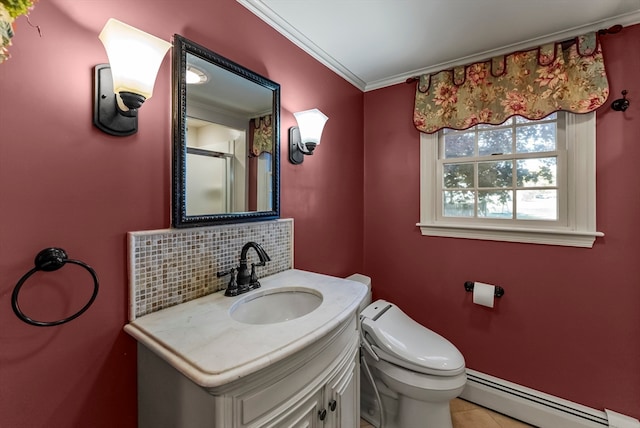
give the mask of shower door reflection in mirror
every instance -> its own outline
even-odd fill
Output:
[[[186,198],[186,213],[190,216],[251,211],[270,211],[272,207],[272,158],[270,152],[264,152],[257,156],[248,157],[247,148],[247,136],[245,131],[231,128],[223,125],[187,117]]]

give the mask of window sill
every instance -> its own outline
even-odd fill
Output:
[[[446,237],[485,240],[525,243],[591,248],[596,238],[604,236],[604,233],[596,231],[578,231],[558,229],[549,229],[509,228],[490,226],[467,226],[456,224],[434,224],[416,223],[421,230],[423,236],[427,236]]]

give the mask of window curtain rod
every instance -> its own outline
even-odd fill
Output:
[[[615,34],[621,31],[624,27],[621,24],[617,24],[605,29],[596,30],[599,37],[600,36],[611,34]],[[563,50],[569,45],[575,43],[577,39],[577,36],[572,38],[561,41],[555,43],[563,45]],[[414,76],[406,79],[406,83],[409,84],[416,82],[420,80],[421,76]],[[482,62],[490,60],[492,58],[488,58],[488,59],[476,61],[474,63]],[[528,49],[523,49],[519,51],[524,51]],[[535,47],[531,47],[530,49],[535,49]],[[428,74],[436,74],[436,72]],[[510,54],[504,54],[505,56]],[[514,52],[519,52],[518,50]],[[457,67],[461,67],[461,65]]]

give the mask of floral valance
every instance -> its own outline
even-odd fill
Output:
[[[267,115],[265,116],[259,117],[252,119],[250,124],[251,142],[251,152],[253,156],[258,156],[264,152],[271,153],[273,146],[273,136],[272,115]]]
[[[556,111],[562,110],[577,113],[586,113],[594,110],[605,102],[609,93],[608,85],[600,43],[596,32],[575,38],[575,42],[552,43],[527,51],[517,52],[489,60],[421,76],[417,85],[413,120],[417,129],[426,133],[433,133],[443,128],[464,129],[480,124],[501,124],[511,116],[519,115],[531,120],[540,119]]]

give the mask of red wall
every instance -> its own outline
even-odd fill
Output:
[[[423,237],[415,225],[419,217],[419,137],[411,123],[413,87],[403,84],[364,94],[312,59],[233,0],[127,1],[40,0],[30,19],[42,28],[43,38],[20,17],[10,60],[0,66],[0,427],[136,427],[135,342],[122,331],[127,311],[126,231],[169,227],[170,211],[171,107],[169,55],[164,59],[153,96],[141,109],[139,133],[123,139],[103,134],[92,126],[92,67],[107,60],[96,34],[111,16],[168,40],[174,32],[185,36],[282,84],[282,217],[295,219],[295,267],[341,276],[360,271],[372,275],[376,295],[398,303],[417,320],[450,338],[463,352],[471,368],[600,409],[605,407],[640,418],[640,332],[639,239],[640,198],[636,196],[636,159],[640,159],[638,80],[640,41],[640,25],[604,39],[613,99],[624,89],[628,89],[632,107],[623,114],[604,108],[598,112],[598,229],[607,234],[590,249],[582,249]],[[18,279],[32,267],[35,253],[48,246],[58,246],[96,268],[102,284],[97,301],[81,318],[59,327],[39,328],[21,323],[10,310],[10,295]],[[24,286],[20,306],[34,318],[55,319],[82,305],[90,292],[82,273],[71,266],[55,273],[37,274]],[[287,162],[287,129],[294,124],[292,112],[317,107],[329,116],[321,147],[299,167]],[[468,279],[502,284],[507,294],[493,311],[472,305],[461,284]]]
[[[97,35],[111,16],[169,41],[174,33],[181,34],[277,82],[282,85],[282,217],[295,218],[295,254],[297,267],[343,276],[362,268],[363,142],[363,94],[284,38],[233,0],[199,1],[116,0],[90,1],[66,0],[41,0],[31,15],[31,21],[42,28],[43,37],[19,17],[10,60],[0,65],[0,426],[9,428],[136,427],[136,342],[121,330],[127,319],[126,232],[170,227],[171,94],[170,53],[163,62],[152,98],[141,108],[138,134],[123,139],[102,133],[92,125],[93,65],[108,61]],[[18,320],[10,309],[10,295],[17,281],[31,268],[37,252],[50,245],[64,248],[72,259],[80,259],[96,268],[102,288],[93,306],[81,317],[60,327],[35,328]],[[60,319],[83,305],[90,293],[88,274],[70,265],[55,273],[38,273],[24,285],[20,300],[22,309],[35,319]],[[318,151],[301,166],[290,165],[287,159],[287,128],[295,124],[292,112],[317,107],[330,117]]]
[[[419,220],[419,135],[411,123],[414,85],[403,84],[365,93],[365,272],[373,277],[374,296],[395,302],[418,321],[449,338],[463,353],[470,368],[601,410],[607,408],[640,418],[640,214],[640,200],[637,162],[640,158],[640,55],[640,24],[603,38],[611,91],[610,102],[619,97],[623,89],[628,89],[631,106],[625,113],[615,112],[606,106],[597,111],[597,228],[606,234],[590,249],[429,237],[423,237],[415,225]],[[505,287],[505,294],[493,310],[472,304],[472,295],[464,291],[463,283],[468,280],[493,283]]]

